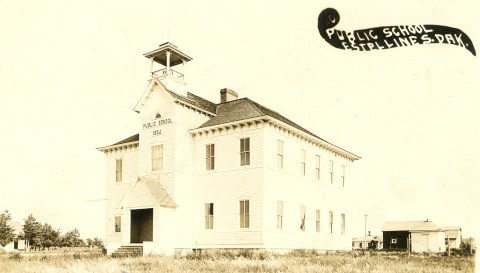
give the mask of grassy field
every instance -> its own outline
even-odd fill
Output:
[[[265,252],[241,251],[217,251],[205,253],[201,256],[189,255],[118,258],[116,259],[104,256],[97,252],[91,252],[86,251],[35,252],[11,254],[0,254],[0,272],[38,272],[44,273],[63,272],[67,273],[94,272],[102,273],[113,272],[119,273],[170,272],[321,272],[329,273],[358,272],[384,273],[393,272],[430,272],[434,273],[457,272],[474,272],[474,257],[446,257],[434,255],[415,255],[409,256],[400,253],[351,253],[319,254],[303,251],[298,251],[283,255],[273,254]]]

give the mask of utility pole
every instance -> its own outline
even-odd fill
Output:
[[[364,245],[367,250],[368,248],[366,237],[366,233],[367,217],[369,215],[365,214],[365,220],[364,235]]]

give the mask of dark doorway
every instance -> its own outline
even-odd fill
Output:
[[[144,241],[153,241],[153,209],[139,209],[137,210],[131,210],[131,243],[141,243]]]

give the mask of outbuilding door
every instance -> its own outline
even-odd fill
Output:
[[[142,243],[145,241],[153,241],[153,209],[152,208],[148,209],[143,209],[131,210],[131,221],[130,236],[131,234],[130,241],[132,243]]]
[[[421,251],[424,252],[429,250],[429,235],[427,234],[422,234],[421,239]]]

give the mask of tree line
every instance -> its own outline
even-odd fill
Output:
[[[83,240],[80,237],[80,233],[76,228],[67,232],[63,233],[58,229],[53,228],[49,223],[42,223],[39,221],[31,214],[25,219],[20,233],[16,235],[14,229],[11,225],[11,216],[9,211],[7,210],[0,214],[0,244],[3,248],[8,244],[13,242],[16,238],[20,240],[25,240],[26,248],[37,250],[42,250],[60,247],[101,247],[103,244],[102,240],[96,237]]]

